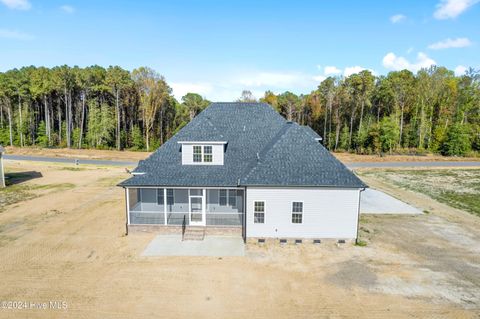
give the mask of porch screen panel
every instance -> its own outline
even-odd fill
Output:
[[[167,189],[167,225],[180,225],[184,224],[188,225],[189,221],[189,189]]]
[[[128,188],[129,205],[129,209],[131,210],[135,210],[135,208],[137,205],[141,205],[139,203],[139,192],[137,188]]]
[[[160,210],[157,204],[157,192],[155,188],[145,188],[141,189],[141,195],[142,211],[153,211],[153,212],[157,211],[159,212]]]
[[[244,203],[244,191],[235,189],[209,189],[207,190],[206,222],[207,226],[242,226],[243,224],[244,213],[243,209]]]

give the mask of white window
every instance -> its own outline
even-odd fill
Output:
[[[303,219],[303,202],[292,202],[292,223],[294,223],[301,224]]]
[[[264,223],[265,219],[265,202],[263,201],[255,201],[254,204],[254,223]]]
[[[202,147],[200,146],[195,145],[194,147],[193,145],[193,162],[202,162]]]
[[[204,153],[203,157],[203,161],[208,163],[212,162],[213,158],[212,151],[212,146],[203,146],[203,153]]]
[[[210,145],[203,145],[205,146],[198,145],[194,145],[193,148],[193,162],[196,163],[212,163],[213,161],[213,147]]]

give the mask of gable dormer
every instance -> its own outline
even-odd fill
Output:
[[[182,161],[182,165],[224,165],[224,156],[226,141],[180,141],[179,144],[181,144]]]

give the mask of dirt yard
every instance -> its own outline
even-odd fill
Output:
[[[23,155],[34,156],[55,157],[85,159],[110,160],[127,161],[138,161],[146,158],[151,154],[148,152],[124,151],[107,150],[85,149],[78,149],[56,148],[49,149],[45,148],[23,147],[25,148],[7,146],[6,149],[6,154]]]
[[[297,246],[247,246],[247,257],[140,257],[141,252],[155,235],[138,233],[125,236],[125,206],[122,189],[114,186],[127,176],[122,168],[72,167],[52,164],[5,161],[7,171],[26,172],[33,177],[17,178],[15,187],[30,199],[20,201],[16,196],[0,210],[0,301],[16,301],[38,303],[53,301],[66,302],[67,309],[0,309],[0,318],[310,318],[479,318],[480,312],[480,218],[436,202],[423,195],[399,189],[369,176],[367,182],[431,212],[420,216],[368,216],[361,219],[362,238],[368,245],[364,247],[327,243]],[[5,191],[0,191],[0,196],[7,196]]]

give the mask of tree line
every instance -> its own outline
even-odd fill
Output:
[[[422,69],[415,74],[407,70],[391,72],[384,76],[375,76],[367,70],[345,77],[330,77],[321,82],[317,89],[309,94],[298,96],[290,92],[277,95],[267,91],[261,100],[272,105],[288,119],[310,126],[322,136],[324,145],[331,150],[353,151],[364,154],[401,152],[415,154],[429,152],[447,155],[476,155],[480,149],[480,72],[470,68],[463,76],[455,76],[454,72],[442,67],[433,66],[427,69]]]
[[[164,77],[148,67],[141,67],[130,72],[118,66],[103,67],[93,66],[84,68],[63,66],[50,68],[29,66],[0,73],[0,145],[82,148],[152,150],[160,146],[211,103],[199,94],[189,93],[177,101]],[[330,77],[321,82],[317,88],[309,94],[299,95],[287,92],[278,95],[268,90],[260,100],[271,105],[286,118],[311,127],[322,136],[324,145],[331,150],[341,150],[362,153],[397,152],[431,152],[449,155],[467,155],[480,151],[480,73],[472,69],[461,76],[456,76],[448,68],[434,67],[423,69],[415,74],[407,70],[392,72],[385,76],[375,76],[368,70],[345,77]],[[249,91],[243,91],[238,101],[256,101]]]

